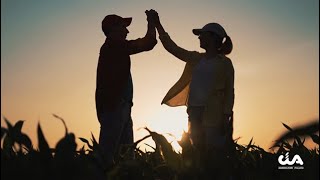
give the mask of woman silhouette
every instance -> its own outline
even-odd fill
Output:
[[[189,118],[189,132],[193,145],[200,150],[210,150],[214,149],[220,151],[225,150],[231,128],[230,124],[233,116],[234,94],[234,70],[232,62],[226,55],[231,53],[233,46],[230,38],[223,27],[217,23],[212,23],[206,24],[202,29],[193,29],[193,34],[197,35],[200,41],[200,47],[204,49],[204,53],[186,50],[178,46],[170,37],[161,24],[158,15],[156,11],[151,10],[159,34],[159,38],[167,51],[179,59],[186,63],[182,76],[172,88],[167,93],[162,102],[169,106],[187,106],[187,111]]]

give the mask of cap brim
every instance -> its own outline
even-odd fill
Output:
[[[132,20],[132,17],[127,17],[129,18],[123,18],[123,22],[126,27],[127,27],[131,24]]]
[[[192,31],[194,35],[200,35],[200,34],[202,31],[202,29],[193,29]]]

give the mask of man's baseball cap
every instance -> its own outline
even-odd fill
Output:
[[[222,38],[226,37],[227,35],[226,31],[224,29],[220,24],[216,23],[208,23],[210,24],[206,24],[202,29],[194,29],[192,30],[195,35],[200,35],[201,32],[211,32],[221,37]]]
[[[110,31],[111,28],[117,25],[125,25],[125,27],[127,27],[131,24],[132,20],[132,17],[123,18],[117,15],[113,14],[109,15],[108,15],[103,19],[102,24],[102,29],[104,33],[105,31],[105,33],[109,31]]]

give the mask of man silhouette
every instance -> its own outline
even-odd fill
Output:
[[[114,161],[114,157],[119,150],[120,144],[133,144],[133,134],[131,112],[133,93],[133,84],[130,69],[130,55],[136,54],[145,51],[149,51],[157,44],[155,27],[149,17],[149,11],[146,11],[148,23],[148,27],[146,35],[142,38],[139,38],[135,40],[127,40],[126,37],[129,32],[127,28],[131,23],[132,18],[123,18],[114,14],[106,16],[102,22],[102,30],[106,37],[106,39],[100,50],[99,60],[97,68],[96,91],[95,95],[97,116],[100,124],[100,130],[99,143],[104,151],[107,162],[107,166],[112,166]]]

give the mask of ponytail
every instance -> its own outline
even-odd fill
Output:
[[[231,39],[228,35],[224,38],[226,38],[224,42],[223,42],[221,47],[219,49],[220,53],[224,54],[225,55],[230,54],[233,48],[233,44]]]

